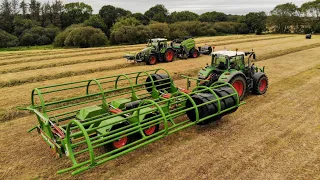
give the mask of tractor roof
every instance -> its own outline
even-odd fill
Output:
[[[167,41],[167,39],[163,38],[155,38],[150,40],[154,41]]]
[[[222,55],[232,57],[238,55],[245,55],[245,52],[233,51],[223,50],[225,51],[217,51],[210,53],[213,55]]]

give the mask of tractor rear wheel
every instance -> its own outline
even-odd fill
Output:
[[[146,64],[149,65],[155,65],[157,62],[157,56],[155,55],[150,55],[148,59],[146,60]]]
[[[174,60],[175,52],[171,49],[167,49],[165,53],[164,54],[164,58],[166,62],[172,62]]]
[[[197,58],[199,55],[199,51],[196,49],[192,49],[190,54],[192,57],[193,58]]]
[[[262,75],[258,80],[257,82],[254,82],[254,90],[253,92],[258,95],[262,95],[263,94],[267,91],[268,87],[268,79],[266,75]]]
[[[110,152],[108,151],[113,151],[113,150],[121,148],[129,144],[133,141],[133,139],[130,135],[128,136],[123,136],[120,138],[116,140],[111,143],[105,145],[104,147],[105,151]],[[112,127],[111,131],[124,127],[130,124],[128,123],[123,123],[116,125]]]
[[[241,76],[236,76],[229,81],[229,82],[236,90],[239,96],[240,101],[241,100],[243,99],[246,92],[246,86],[247,88],[245,78]]]

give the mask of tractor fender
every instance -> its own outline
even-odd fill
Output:
[[[252,76],[253,82],[254,85],[257,81],[258,83],[258,79],[259,80],[261,76],[262,76],[266,74],[262,72],[258,72],[256,73]]]
[[[237,70],[233,71],[229,72],[230,71],[225,72],[222,74],[221,75],[219,78],[219,81],[226,82],[230,82],[231,80],[232,79],[236,76],[242,76],[245,80],[246,78],[246,77],[244,73],[240,71],[235,71]]]

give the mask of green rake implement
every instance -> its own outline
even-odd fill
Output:
[[[49,145],[52,151],[60,157],[65,154],[72,162],[72,166],[57,172],[59,173],[72,172],[72,176],[111,160],[169,135],[178,131],[197,124],[207,124],[235,111],[244,103],[240,103],[238,94],[232,85],[222,82],[213,83],[210,87],[199,86],[200,79],[184,76],[187,80],[187,89],[176,87],[169,73],[163,69],[155,69],[147,71],[130,73],[93,79],[36,88],[31,91],[31,105],[24,108],[18,107],[19,109],[32,111],[37,117],[38,125],[28,131],[30,132],[36,129],[45,142]],[[193,90],[189,90],[191,86],[191,81],[195,80],[196,84]]]

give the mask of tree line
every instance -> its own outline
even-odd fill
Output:
[[[170,13],[164,5],[159,4],[152,7],[144,13],[133,13],[122,8],[109,5],[104,6],[100,9],[98,14],[93,14],[93,10],[90,5],[82,2],[63,4],[61,0],[55,0],[51,2],[41,3],[36,0],[1,0],[0,7],[0,47],[23,46],[27,46],[53,44],[57,46],[85,47],[102,46],[109,44],[128,44],[143,43],[146,39],[154,37],[166,37],[170,39],[178,38],[184,36],[210,36],[228,34],[245,34],[252,33],[261,34],[264,32],[287,33],[299,33],[320,32],[320,0],[316,0],[304,3],[300,8],[292,3],[281,4],[276,6],[268,15],[264,12],[251,12],[245,15],[233,15],[215,11],[207,12],[199,15],[189,11],[174,12]]]

